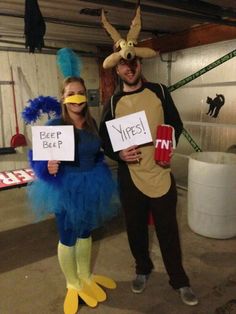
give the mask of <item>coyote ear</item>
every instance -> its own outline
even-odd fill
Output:
[[[115,44],[122,38],[118,31],[109,23],[106,17],[103,8],[102,11],[101,15],[102,21],[102,23],[104,28],[111,37],[113,40]]]
[[[146,47],[135,47],[134,50],[135,48],[135,53],[137,57],[142,58],[151,58],[157,56],[157,52],[154,50],[150,48]]]
[[[137,42],[138,37],[141,30],[141,19],[140,6],[138,6],[136,12],[136,14],[131,24],[130,29],[127,35],[127,41],[131,40],[135,42]]]
[[[113,53],[106,58],[103,63],[103,68],[106,69],[111,68],[117,65],[121,58],[122,58],[119,52],[115,52]]]

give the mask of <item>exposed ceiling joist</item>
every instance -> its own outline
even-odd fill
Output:
[[[137,0],[50,0],[37,0],[46,24],[46,33],[44,37],[45,45],[60,48],[63,44],[69,46],[74,49],[75,46],[80,47],[86,45],[94,48],[112,47],[112,41],[105,31],[102,27],[100,16],[101,9],[104,9],[111,24],[120,32],[122,36],[125,36],[133,18]],[[214,25],[219,30],[218,26],[224,28],[236,28],[236,0],[141,0],[142,22],[142,30],[139,37],[140,41],[152,38],[159,40],[165,35],[172,34],[175,36],[183,32],[187,32],[199,26]],[[0,0],[0,47],[2,42],[12,41],[24,43],[24,24],[25,0]]]
[[[216,16],[204,13],[203,14],[204,10],[199,10],[199,5],[197,10],[192,6],[191,10],[183,11],[176,10],[163,8],[159,7],[142,4],[141,5],[142,12],[150,13],[151,14],[156,14],[171,17],[182,17],[198,21],[207,22],[218,24],[233,26],[236,26],[236,22],[223,19],[221,16]],[[113,0],[84,0],[85,2],[89,2],[96,3],[100,5],[110,6],[118,8],[134,9],[134,4],[123,0],[119,1]],[[175,9],[177,6],[179,9],[182,5],[178,5],[177,1],[171,1],[174,5]],[[183,6],[185,10],[187,9],[187,6]],[[190,13],[187,11],[196,12],[194,13]],[[164,3],[164,0],[159,2]],[[159,1],[154,2],[157,4]],[[201,0],[197,2],[202,2]]]
[[[58,24],[62,24],[64,25],[77,27],[86,28],[101,28],[101,23],[91,22],[85,22],[69,20],[57,18],[50,17],[44,16],[44,19],[46,23]],[[24,19],[24,15],[20,14],[12,14],[4,13],[0,12],[0,16],[20,18],[20,19]],[[143,28],[142,31],[143,32],[154,33],[157,31],[154,29]],[[130,29],[126,26],[122,25],[115,25],[121,30],[126,30]]]
[[[169,5],[175,8],[182,9],[184,10],[211,16],[217,16],[223,18],[227,17],[236,19],[236,10],[230,10],[227,8],[223,8],[218,5],[210,4],[212,3],[207,3],[204,1],[193,0],[189,1],[189,0],[185,1],[171,0],[149,0],[149,3],[155,4],[160,3],[158,4]]]

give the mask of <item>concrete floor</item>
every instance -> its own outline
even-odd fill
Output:
[[[178,294],[168,285],[168,278],[164,269],[158,245],[152,227],[150,227],[150,249],[152,258],[155,265],[155,270],[150,277],[146,290],[140,295],[134,295],[130,290],[130,282],[134,276],[134,264],[129,251],[122,214],[104,227],[94,233],[93,256],[94,273],[107,275],[116,280],[118,289],[108,292],[108,299],[96,308],[92,309],[82,305],[78,313],[85,314],[143,314],[236,314],[236,267],[236,239],[218,240],[203,237],[192,232],[187,225],[187,208],[186,203],[187,191],[179,190],[178,216],[185,268],[191,280],[193,288],[198,295],[201,303],[193,308],[182,304]],[[38,223],[34,223],[27,204],[25,194],[25,188],[0,191],[0,289],[1,293],[0,302],[0,314],[63,314],[63,303],[66,290],[64,278],[59,268],[56,254],[57,242],[57,234],[53,217]],[[223,309],[223,306],[231,300],[233,305]]]

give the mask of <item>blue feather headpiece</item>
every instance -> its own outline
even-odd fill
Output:
[[[25,107],[22,113],[22,117],[25,123],[28,124],[35,123],[39,119],[40,119],[43,114],[47,114],[49,119],[60,116],[61,112],[61,106],[57,99],[49,96],[45,97],[40,95],[39,97],[28,101],[28,106]],[[79,57],[72,49],[68,48],[62,48],[57,51],[57,64],[64,78],[69,76],[73,76],[80,77],[80,74],[82,65],[81,61]]]
[[[40,119],[43,114],[47,114],[49,119],[60,116],[61,112],[61,106],[57,99],[53,97],[48,96],[44,97],[45,96],[39,96],[39,97],[32,100],[30,99],[28,102],[28,106],[25,107],[21,114],[24,121],[27,124],[35,123],[38,119]]]
[[[81,77],[80,76],[82,64],[81,61],[79,57],[72,49],[68,48],[63,48],[57,51],[57,64],[60,70],[60,71],[64,78],[71,76]]]

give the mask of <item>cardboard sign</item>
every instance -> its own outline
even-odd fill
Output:
[[[74,133],[73,126],[32,126],[32,142],[33,156],[33,160],[52,160],[69,161],[73,161],[74,159],[75,144],[74,141]]]
[[[108,121],[106,123],[107,128],[114,152],[127,148],[134,145],[139,145],[147,143],[152,141],[152,138],[148,123],[146,116],[145,111],[142,111],[132,114],[119,118]]]

